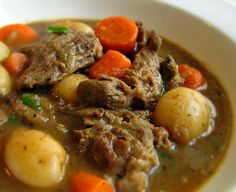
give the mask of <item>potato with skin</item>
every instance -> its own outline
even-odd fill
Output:
[[[57,21],[52,24],[52,26],[61,26],[69,28],[78,30],[82,32],[93,34],[94,34],[94,32],[93,28],[86,24],[82,22],[67,20],[63,20],[61,21]]]
[[[67,153],[61,145],[55,140],[47,134],[42,131],[22,128],[18,128],[12,132],[6,142],[4,153],[4,157],[7,167],[13,176],[17,179],[28,185],[36,187],[48,187],[56,184],[61,181],[64,175],[64,171],[67,163],[68,157]]]
[[[208,130],[209,125],[211,117],[211,108],[208,99],[199,92],[188,88],[183,87],[179,87],[169,91],[162,96],[156,106],[154,113],[154,120],[157,125],[165,127],[168,131],[173,140],[174,140],[178,143],[186,144],[195,139]]]
[[[0,64],[0,98],[6,95],[11,91],[12,85],[12,81],[10,75],[6,69]]]
[[[67,102],[72,103],[76,103],[77,101],[77,88],[79,84],[83,81],[88,80],[88,79],[85,75],[79,74],[73,74],[65,78],[59,82],[54,86],[52,91],[54,96],[60,97],[66,101]]]

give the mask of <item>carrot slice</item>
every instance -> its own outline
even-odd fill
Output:
[[[12,52],[14,53],[11,53],[9,57],[5,60],[4,65],[6,69],[7,69],[10,74],[15,76],[19,75],[22,71],[24,69],[27,67],[29,62],[28,63],[28,58],[22,53],[16,52]]]
[[[110,17],[103,20],[99,23],[97,25],[95,31],[96,36],[98,37],[102,45],[105,50],[116,50],[121,52],[122,53],[126,53],[131,52],[134,48],[138,33],[138,28],[135,23],[131,20],[127,18],[119,16],[114,16],[116,17]]]
[[[112,185],[106,180],[90,173],[84,172],[79,172],[72,176],[70,181],[71,187],[71,191],[74,192],[112,192]]]
[[[201,72],[196,69],[185,64],[179,64],[179,71],[180,75],[184,78],[184,84],[183,86],[190,88],[195,89],[205,84],[205,79]]]
[[[89,71],[92,78],[98,78],[100,75],[105,74],[109,75],[114,77],[121,78],[123,77],[125,72],[131,65],[131,63],[129,59],[118,51],[110,50],[100,59],[100,60],[93,65],[92,66]]]
[[[38,35],[32,28],[27,25],[23,24],[12,24],[10,25],[5,26],[1,28],[0,29],[0,39],[8,45],[12,46],[22,44],[31,42],[36,40],[38,36]]]

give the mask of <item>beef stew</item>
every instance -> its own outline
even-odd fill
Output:
[[[37,40],[28,38],[31,42],[23,40],[28,36],[23,36],[21,42],[5,39],[1,35],[4,27],[0,29],[0,38],[3,43],[10,51],[1,61],[2,65],[0,81],[0,86],[6,89],[0,89],[0,156],[0,182],[1,190],[5,192],[22,191],[35,192],[74,191],[72,192],[88,191],[90,187],[96,188],[100,183],[96,191],[135,191],[139,192],[148,191],[195,191],[214,174],[223,159],[230,138],[231,124],[231,114],[227,95],[215,76],[205,69],[201,63],[181,48],[165,39],[160,37],[156,32],[146,29],[142,23],[132,21],[123,17],[111,17],[101,21],[93,20],[64,20],[35,22],[28,25],[37,35]],[[109,27],[109,22],[114,23],[118,22],[131,25],[131,30],[136,42],[130,41],[128,46],[122,42],[111,43],[111,47],[107,45],[106,37],[103,33],[112,32],[112,37],[118,30],[114,27]],[[80,187],[86,182],[93,183],[87,188]],[[86,172],[92,177],[80,177],[81,173]],[[126,35],[128,27],[119,33]],[[97,76],[95,77],[91,71],[95,71]],[[87,178],[91,178],[89,181],[82,181]],[[118,33],[120,39],[124,37]],[[16,58],[15,53],[20,54]],[[22,59],[22,55],[28,59]],[[106,30],[101,32],[101,28]]]

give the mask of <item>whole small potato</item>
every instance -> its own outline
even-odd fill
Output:
[[[59,182],[63,178],[64,172],[68,157],[66,152],[62,146],[55,140],[47,134],[41,131],[37,130],[18,128],[12,132],[6,142],[4,153],[4,156],[7,167],[14,177],[26,184],[36,187],[48,187]]]
[[[60,97],[66,101],[70,103],[76,103],[77,101],[77,88],[79,84],[83,81],[87,80],[88,79],[85,75],[79,74],[73,74],[65,78],[58,83],[54,86],[52,92],[53,90],[53,95]]]
[[[189,88],[179,87],[169,91],[161,97],[156,106],[154,113],[154,120],[156,124],[162,126],[166,128],[170,134],[173,140],[180,143],[187,144],[192,140],[198,137],[206,131],[208,130],[209,124],[211,117],[211,109],[209,105],[208,99],[200,93]]]
[[[0,98],[6,95],[11,91],[12,85],[12,81],[10,76],[7,70],[0,64]]]
[[[52,24],[52,26],[60,26],[67,27],[73,29],[79,30],[79,31],[87,33],[94,34],[94,32],[93,28],[86,24],[82,22],[67,20],[63,20],[61,21],[57,21]]]

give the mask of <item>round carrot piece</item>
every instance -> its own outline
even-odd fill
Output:
[[[184,78],[184,84],[183,86],[193,89],[195,89],[205,84],[205,79],[201,72],[196,69],[185,64],[179,64],[179,71],[180,75]]]
[[[125,17],[117,16],[113,16],[115,17],[110,17],[103,20],[99,23],[97,25],[95,31],[96,36],[98,37],[102,45],[105,50],[116,50],[122,53],[126,53],[130,52],[134,49],[136,41],[138,34],[138,28],[135,23],[135,22]]]
[[[17,76],[18,75],[22,72],[23,69],[25,69],[29,62],[28,63],[28,58],[22,53],[16,52],[14,52],[5,60],[4,65],[5,67],[11,75]]]
[[[36,40],[38,36],[38,35],[32,28],[27,25],[23,24],[11,24],[0,28],[0,40],[10,46],[14,46],[17,45],[31,42]]]
[[[86,172],[81,172],[74,174],[71,178],[71,191],[74,192],[112,192],[112,185],[107,181],[104,179],[93,174]]]
[[[105,74],[115,77],[119,78],[123,78],[124,74],[127,69],[131,67],[131,63],[129,59],[124,55],[117,51],[111,50],[109,50],[100,60],[93,65],[92,66],[89,71],[92,78],[98,78],[100,75]]]

